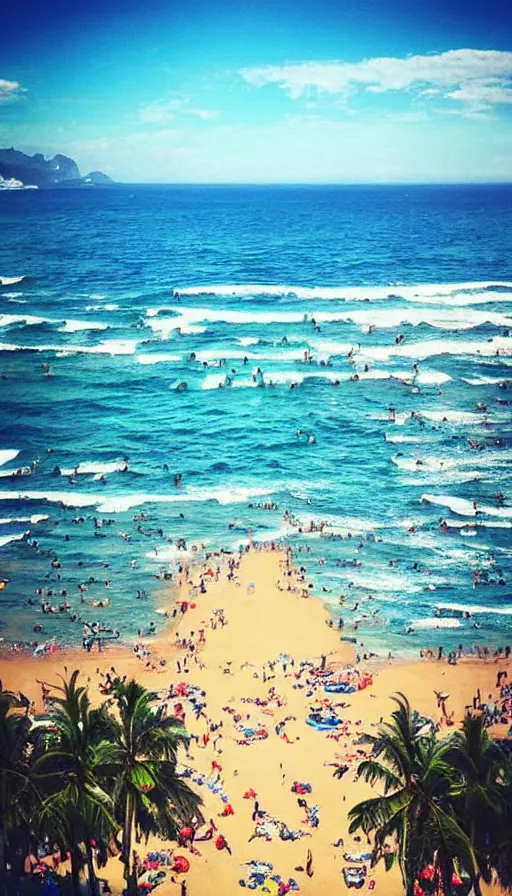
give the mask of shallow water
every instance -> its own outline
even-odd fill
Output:
[[[185,558],[176,541],[185,538],[189,552],[244,545],[248,526],[258,540],[286,539],[311,551],[304,561],[316,586],[345,624],[344,634],[370,643],[408,651],[430,643],[506,643],[512,638],[511,565],[512,340],[506,334],[512,324],[511,187],[423,188],[121,188],[110,190],[0,194],[3,249],[0,276],[0,347],[2,431],[0,435],[0,576],[10,580],[0,595],[1,633],[7,640],[30,636],[35,621],[45,626],[40,638],[81,639],[81,629],[64,614],[45,616],[27,602],[39,587],[51,588],[54,604],[67,599],[84,619],[95,615],[80,603],[79,584],[93,578],[85,599],[110,599],[110,607],[94,612],[128,638],[145,629],[162,601],[161,583],[153,575]],[[443,629],[436,632],[432,613],[443,604]],[[312,521],[326,523],[322,533],[304,531]],[[12,475],[36,460],[31,475]],[[473,616],[460,619],[459,607],[468,607]],[[61,567],[51,567],[49,551],[58,557]],[[294,517],[294,526],[282,518],[285,508]],[[114,522],[95,528],[94,518]]]

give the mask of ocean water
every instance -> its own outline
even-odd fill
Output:
[[[512,255],[511,187],[126,187],[104,190],[0,193],[1,252],[0,257],[0,559],[0,634],[7,642],[21,638],[80,642],[83,627],[66,613],[42,616],[36,589],[45,588],[56,606],[68,600],[74,614],[118,628],[127,640],[156,620],[169,585],[158,576],[206,550],[244,547],[249,527],[256,541],[284,540],[305,551],[297,556],[348,636],[383,649],[414,651],[428,644],[502,645],[512,642]],[[86,601],[110,599],[109,607],[94,610]]]

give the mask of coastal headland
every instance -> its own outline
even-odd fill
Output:
[[[162,895],[185,892],[190,896],[239,893],[241,880],[247,880],[251,861],[273,864],[273,873],[295,882],[303,896],[322,896],[346,890],[341,870],[354,863],[345,858],[371,849],[365,839],[348,834],[348,810],[373,792],[357,775],[357,766],[368,749],[360,739],[364,733],[373,733],[393,709],[392,694],[402,691],[416,710],[438,722],[442,735],[458,726],[479,689],[483,701],[496,696],[497,671],[510,671],[510,660],[462,658],[454,665],[430,659],[405,664],[396,659],[356,662],[352,645],[341,640],[320,598],[305,595],[301,575],[285,552],[253,549],[242,555],[213,555],[206,562],[184,570],[178,589],[169,599],[169,612],[177,606],[176,624],[159,637],[133,647],[110,644],[102,651],[60,651],[40,658],[18,654],[0,657],[0,676],[4,688],[23,692],[33,703],[33,712],[42,712],[41,681],[50,686],[77,668],[94,704],[102,702],[112,675],[132,677],[160,695],[170,714],[183,711],[192,739],[188,754],[180,754],[180,770],[203,798],[203,817],[217,828],[211,840],[196,843],[197,855],[178,847],[175,852],[188,856],[190,871],[182,877],[168,871],[157,892]],[[398,869],[386,873],[382,864],[373,869],[368,865],[363,893],[374,889],[382,896],[397,896],[403,891]],[[116,895],[123,889],[122,864],[114,856],[99,873]],[[350,693],[326,693],[322,685],[323,674],[331,669],[356,687]],[[334,715],[342,721],[337,727],[319,730],[309,722]],[[163,845],[159,840],[136,845],[141,856]],[[508,725],[493,726],[491,734],[504,738]],[[231,851],[216,848],[218,834],[222,834]],[[320,684],[313,688],[305,683],[315,676]],[[447,695],[441,711],[438,694]],[[484,886],[485,894],[501,892]]]

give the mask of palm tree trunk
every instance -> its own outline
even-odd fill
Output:
[[[5,866],[6,862],[5,853],[6,855],[7,825],[6,787],[6,770],[1,770],[1,780],[2,784],[1,788],[0,809],[0,822],[1,826],[0,831],[0,874],[3,875],[6,869]]]
[[[474,896],[482,896],[482,892],[480,884],[480,875],[477,875],[473,880],[473,890]]]
[[[130,870],[131,860],[131,849],[133,825],[135,806],[133,796],[127,788],[125,808],[125,815],[123,833],[123,851],[124,877],[126,881],[126,888],[128,894],[136,891],[136,886],[133,875]]]
[[[6,783],[5,779],[6,773],[4,769],[1,774],[2,782],[1,792],[0,811],[1,816],[0,821],[0,892],[2,895],[7,893],[6,862],[7,834],[7,817],[6,794]]]
[[[87,863],[89,882],[89,889],[91,896],[99,896],[99,891],[98,884],[94,868],[93,856],[91,843],[87,839],[86,844]]]
[[[80,896],[80,880],[79,876],[80,872],[80,863],[75,852],[72,849],[71,854],[71,868],[72,888],[74,896]]]

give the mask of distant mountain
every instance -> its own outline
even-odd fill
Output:
[[[85,176],[81,176],[78,166],[74,160],[59,153],[47,161],[41,153],[30,156],[13,148],[0,149],[0,178],[3,183],[15,182],[25,187],[29,186],[41,188],[88,186],[103,186],[114,182],[108,177],[100,172],[92,172]],[[18,189],[21,187],[12,187]]]

